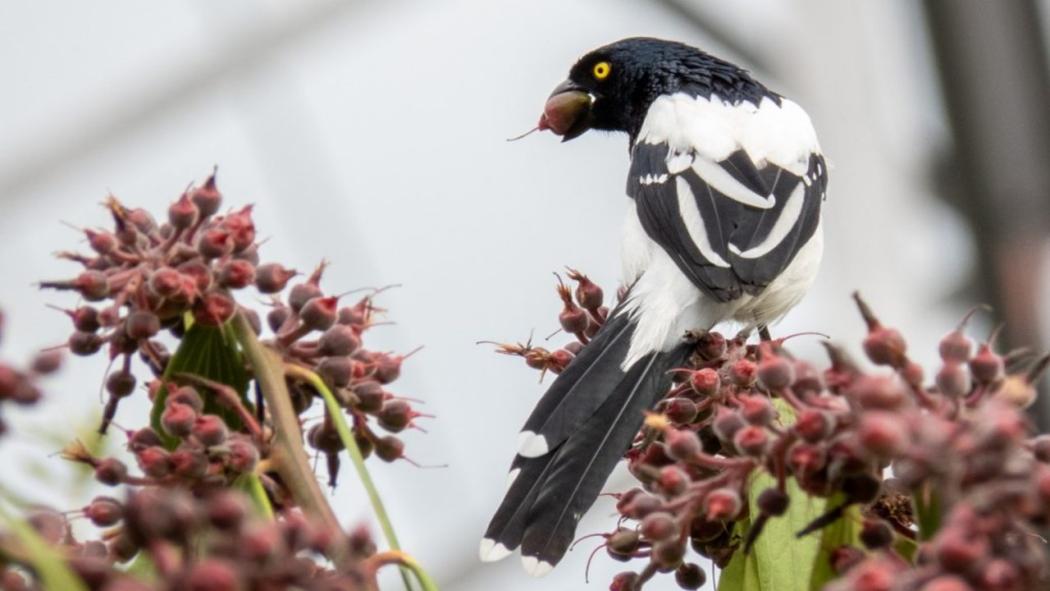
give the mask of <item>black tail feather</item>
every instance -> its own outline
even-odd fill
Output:
[[[573,540],[577,522],[595,501],[606,481],[637,433],[644,419],[644,412],[653,407],[666,392],[670,382],[667,370],[685,361],[683,346],[680,351],[652,354],[636,362],[600,408],[556,451],[528,515],[528,523],[522,542],[522,554],[552,566],[562,558]]]
[[[690,347],[684,344],[669,352],[651,354],[636,362],[626,372],[620,367],[628,353],[633,326],[627,315],[611,315],[610,320],[552,385],[530,417],[524,428],[549,438],[550,451],[538,457],[516,457],[510,470],[518,471],[490,524],[482,544],[482,559],[498,560],[520,545],[525,562],[533,574],[542,574],[560,560],[572,542],[578,520],[593,504],[607,479],[643,422],[645,410],[652,408],[668,389],[670,381],[668,370],[685,362]]]
[[[481,559],[485,561],[498,560],[520,545],[527,523],[528,509],[533,504],[554,454],[549,454],[538,458],[525,458],[517,455],[511,465],[510,474],[514,475],[502,502],[492,519],[484,537],[481,552]]]
[[[608,395],[624,377],[624,371],[619,367],[627,355],[634,326],[626,314],[613,313],[593,339],[555,380],[536,406],[523,427],[522,433],[542,438],[543,444],[537,449],[534,445],[530,454],[528,449],[518,449],[526,455],[533,456],[542,455],[557,447],[601,406]]]

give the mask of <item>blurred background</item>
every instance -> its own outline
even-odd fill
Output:
[[[768,0],[387,1],[43,2],[0,4],[0,237],[0,303],[8,317],[3,354],[12,360],[65,340],[69,320],[44,304],[73,305],[71,297],[36,291],[34,281],[70,275],[73,266],[51,258],[54,251],[82,247],[76,227],[104,224],[101,201],[109,191],[130,204],[161,212],[191,180],[201,181],[216,163],[227,204],[255,203],[264,257],[307,271],[324,256],[333,261],[324,284],[333,291],[392,283],[404,285],[380,297],[395,325],[376,328],[371,341],[398,352],[426,346],[407,363],[397,393],[423,399],[435,418],[407,436],[407,456],[428,467],[371,464],[403,542],[447,589],[566,589],[584,586],[584,564],[596,541],[585,541],[542,583],[527,578],[515,559],[484,566],[475,558],[478,539],[499,499],[519,426],[544,388],[520,361],[497,356],[478,339],[525,340],[533,329],[540,340],[557,327],[552,271],[578,266],[612,291],[618,272],[618,235],[625,207],[626,139],[595,133],[561,146],[553,136],[537,134],[512,144],[503,140],[533,127],[546,96],[583,52],[624,36],[649,35],[686,41],[748,67],[762,80],[808,109],[832,166],[825,224],[828,244],[820,278],[809,296],[773,332],[822,331],[856,349],[864,329],[848,294],[859,288],[886,322],[904,328],[918,360],[932,362],[938,341],[974,303],[990,302],[997,312],[979,315],[975,334],[984,336],[997,319],[1005,320],[1011,345],[1046,346],[1050,199],[1050,120],[1046,33],[1050,26],[1050,1]],[[89,499],[93,489],[53,454],[70,435],[96,425],[103,368],[96,359],[74,359],[48,384],[46,404],[10,418],[17,435],[0,441],[1,489],[72,509]],[[347,471],[333,501],[347,524],[370,519],[362,491]],[[606,498],[581,522],[580,535],[609,529],[613,509]],[[590,588],[601,589],[623,566],[599,554],[590,567]],[[822,361],[816,337],[792,342],[796,354]],[[116,422],[139,424],[147,409],[123,404]],[[607,488],[626,489],[629,479],[619,473]],[[650,587],[675,588],[666,577]],[[1045,428],[1046,411],[1033,409]]]

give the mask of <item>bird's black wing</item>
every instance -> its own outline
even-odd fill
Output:
[[[758,167],[742,148],[720,161],[714,161],[694,152],[675,152],[665,143],[640,143],[633,147],[626,193],[634,199],[641,224],[647,235],[660,245],[692,283],[717,301],[731,301],[745,294],[758,294],[784,270],[817,229],[827,181],[826,168],[823,157],[817,153],[810,154],[807,171],[802,177],[770,162]]]

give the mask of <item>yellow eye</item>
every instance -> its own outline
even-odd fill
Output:
[[[595,78],[599,80],[603,80],[608,77],[611,72],[611,65],[607,62],[603,61],[594,65],[593,70],[593,74]]]

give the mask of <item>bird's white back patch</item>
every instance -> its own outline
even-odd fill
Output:
[[[694,152],[714,162],[723,160],[736,150],[743,149],[759,167],[772,163],[801,177],[805,175],[811,154],[820,152],[819,144],[809,116],[793,101],[782,97],[779,105],[772,98],[764,97],[758,105],[745,101],[730,103],[715,95],[708,97],[696,97],[683,93],[658,97],[650,106],[639,134],[638,141],[652,144],[667,143],[674,154]]]

